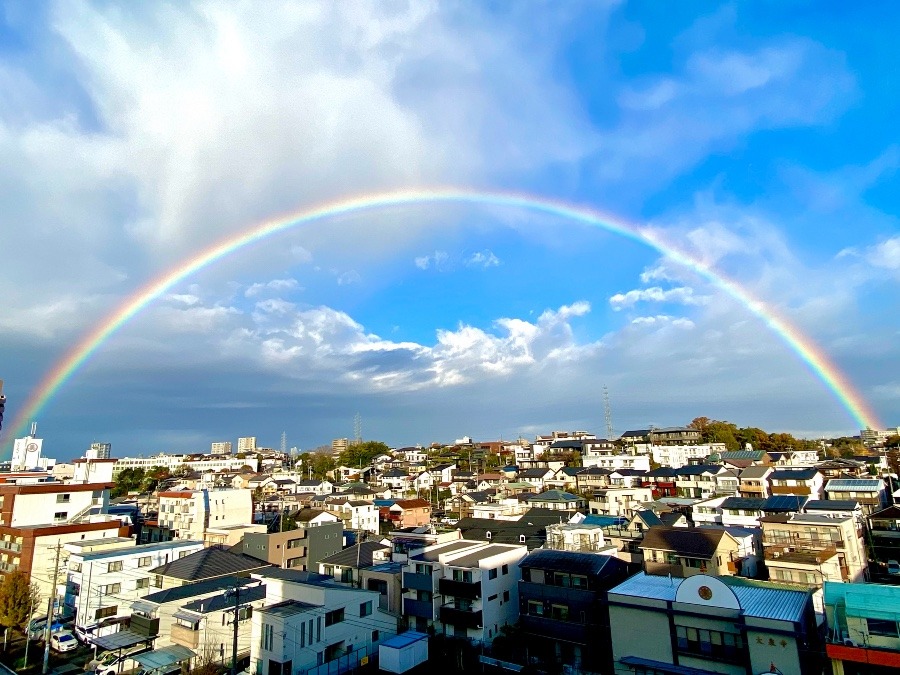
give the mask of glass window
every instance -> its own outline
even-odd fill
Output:
[[[509,568],[508,564],[503,564],[501,570],[503,575],[507,575],[509,572]]]
[[[898,627],[896,621],[877,619],[867,618],[866,620],[869,634],[872,635],[896,638],[898,637]]]
[[[551,604],[551,618],[562,621],[567,621],[569,618],[569,611],[568,606],[559,604]]]
[[[123,566],[122,561],[114,561],[108,563],[108,567],[107,572],[116,572],[121,571]]]
[[[490,569],[488,572],[488,578],[489,580],[498,578],[497,577],[497,570],[495,567],[494,569]]]
[[[528,614],[534,616],[544,616],[544,606],[542,602],[534,600],[528,600],[527,606]]]
[[[326,613],[325,616],[325,626],[327,627],[344,621],[344,608],[340,608]]]
[[[372,612],[372,601],[366,601],[368,602],[361,603],[360,606],[359,616],[362,617],[369,616]]]
[[[138,567],[147,567],[152,564],[152,560],[151,556],[146,556],[138,558]]]

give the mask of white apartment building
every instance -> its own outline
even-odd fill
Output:
[[[727,498],[723,496],[699,501],[692,506],[692,519],[695,526],[710,525],[719,525],[723,524],[723,513],[722,504]]]
[[[158,519],[160,527],[169,528],[172,532],[174,538],[204,541],[208,529],[218,529],[253,524],[252,493],[250,489],[203,489],[201,490],[167,491],[159,493],[159,510]]]
[[[594,499],[589,501],[590,514],[630,518],[644,503],[653,501],[652,489],[648,487],[611,487],[594,491]]]
[[[626,453],[619,453],[615,454],[594,454],[582,457],[582,466],[587,467],[591,467],[595,466],[613,471],[623,469],[632,469],[642,471],[650,471],[650,457],[647,455],[634,455]]]
[[[124,457],[116,460],[113,472],[114,476],[126,468],[141,469],[146,470],[154,467],[161,466],[171,471],[184,467],[202,473],[207,472],[238,471],[245,466],[249,466],[252,471],[258,471],[258,459],[253,456],[248,456],[242,459],[232,456],[219,455],[193,459],[188,455],[168,455],[162,453],[152,457],[142,458]]]
[[[459,540],[426,547],[421,553],[411,556],[403,571],[404,613],[410,620],[410,626],[424,633],[430,626],[443,633],[489,643],[497,636],[502,626],[516,623],[518,619],[518,581],[522,578],[518,563],[527,555],[527,546],[498,544],[463,540]]]
[[[379,608],[380,592],[356,588],[342,584],[292,580],[268,575],[266,579],[267,605],[253,613],[250,644],[250,672],[286,675],[305,673],[325,664],[333,664],[327,671],[335,675],[354,670],[377,653],[379,644],[397,633],[397,619]]]
[[[338,517],[343,521],[345,529],[356,530],[365,530],[377,534],[379,530],[379,515],[378,508],[371,502],[359,500],[347,500],[338,502],[329,502],[325,504],[324,510]]]
[[[257,437],[243,437],[238,438],[237,453],[254,453],[257,449]]]
[[[710,443],[708,444],[686,445],[649,445],[649,451],[654,461],[660,465],[672,468],[679,468],[688,464],[693,460],[703,460],[711,454],[726,451],[725,443]]]
[[[71,542],[63,546],[67,554],[65,604],[75,612],[76,626],[85,629],[108,617],[130,616],[133,601],[150,593],[152,589],[150,569],[202,549],[203,541],[177,541],[137,545],[129,538],[110,538],[106,539]]]
[[[231,455],[233,445],[231,441],[221,441],[219,442],[212,442],[210,452],[214,455]]]

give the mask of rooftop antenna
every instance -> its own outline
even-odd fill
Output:
[[[603,388],[604,408],[605,421],[607,436],[607,440],[613,440],[613,429],[611,409],[609,395],[608,387],[604,384]]]
[[[282,456],[286,455],[287,444],[286,433],[284,430],[281,435],[281,445],[280,449]]]
[[[36,437],[37,424],[34,420],[31,424],[30,436],[32,437]]]
[[[362,420],[361,416],[359,412],[357,412],[354,417],[354,432],[355,444],[360,445],[362,442]]]

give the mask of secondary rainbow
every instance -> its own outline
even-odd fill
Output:
[[[834,395],[861,428],[880,428],[877,417],[854,386],[816,343],[773,307],[695,256],[662,239],[653,231],[586,207],[522,193],[473,190],[454,188],[436,188],[393,191],[358,195],[309,207],[262,222],[221,240],[179,264],[137,290],[93,328],[49,370],[13,422],[11,429],[18,435],[65,383],[114,333],[153,301],[201,269],[247,246],[288,229],[333,217],[387,208],[440,203],[467,204],[521,209],[544,213],[598,227],[647,245],[673,261],[694,271],[734,298],[760,319],[788,345]]]

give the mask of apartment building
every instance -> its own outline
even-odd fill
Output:
[[[518,617],[518,582],[521,577],[518,562],[527,555],[527,546],[488,543],[469,540],[460,540],[427,547],[420,553],[410,556],[403,573],[403,587],[408,589],[404,597],[404,615],[408,617],[410,627],[423,632],[432,626],[438,631],[452,636],[469,638],[490,644],[502,626],[515,623]]]
[[[617,488],[612,487],[595,491],[593,498],[589,503],[590,514],[630,518],[643,504],[652,500],[652,488],[638,487],[625,487]]]
[[[231,455],[232,453],[233,446],[231,441],[222,441],[218,442],[212,442],[210,452],[214,455]]]
[[[615,673],[641,675],[652,673],[668,674],[719,673],[728,675],[774,673],[789,675],[819,675],[823,665],[817,657],[819,645],[811,591],[732,577],[717,577],[701,574],[682,579],[640,573],[608,591],[609,621]]]
[[[877,584],[848,584],[830,581],[824,583],[824,603],[827,626],[826,651],[833,675],[895,675],[900,669],[900,587]]]
[[[131,603],[153,591],[151,569],[203,549],[203,542],[186,540],[171,542],[136,545],[131,538],[106,539],[71,542],[63,546],[68,555],[64,602],[75,614],[75,626],[83,630],[88,630],[102,620],[113,617],[122,617],[131,615]]]
[[[170,530],[174,539],[206,540],[207,529],[247,525],[253,523],[252,491],[248,489],[203,489],[193,490],[168,491],[159,493],[159,505],[158,522],[160,527]]]
[[[537,659],[548,666],[560,667],[564,665],[593,672],[612,672],[612,656],[609,641],[600,637],[606,635],[609,622],[606,591],[625,580],[628,576],[627,565],[615,557],[554,550],[538,550],[532,552],[520,562],[522,578],[519,584],[519,622],[529,641],[529,656]]]
[[[267,605],[253,613],[250,644],[250,672],[268,675],[289,675],[314,671],[317,667],[327,664],[327,672],[331,675],[354,671],[376,654],[380,643],[397,634],[397,619],[379,609],[379,592],[310,579],[306,581],[266,577]]]
[[[649,447],[649,454],[657,464],[673,468],[680,468],[693,463],[702,462],[710,455],[725,449],[724,444],[700,444],[688,445],[666,444],[654,444]]]
[[[824,489],[827,500],[835,500],[854,501],[860,504],[864,515],[868,516],[883,509],[887,506],[888,498],[885,482],[879,478],[860,478],[850,479],[844,478],[828,480]]]
[[[255,473],[258,469],[258,459],[254,456],[248,456],[240,458],[234,456],[218,455],[202,456],[161,454],[152,457],[142,458],[127,457],[116,459],[113,470],[114,476],[126,468],[139,469],[145,470],[160,466],[172,471],[185,467],[201,473],[215,471],[239,471],[242,467],[249,466]]]
[[[853,517],[837,518],[808,514],[785,515],[765,516],[761,521],[764,556],[771,580],[803,584],[813,588],[821,588],[825,581],[864,582],[867,565],[864,542]]]
[[[683,466],[676,470],[675,480],[677,496],[682,498],[707,499],[721,493],[733,495],[733,492],[719,489],[718,477],[723,476],[734,477],[733,472],[719,465],[699,464]]]
[[[318,561],[340,551],[343,545],[343,522],[333,514],[313,509],[302,509],[296,516],[298,528],[286,531],[271,533],[246,533],[242,541],[243,553],[285,569],[318,570]]]
[[[366,531],[377,534],[379,530],[379,514],[378,509],[372,502],[361,500],[332,498],[325,503],[324,510],[338,517],[343,523],[345,529]]]

